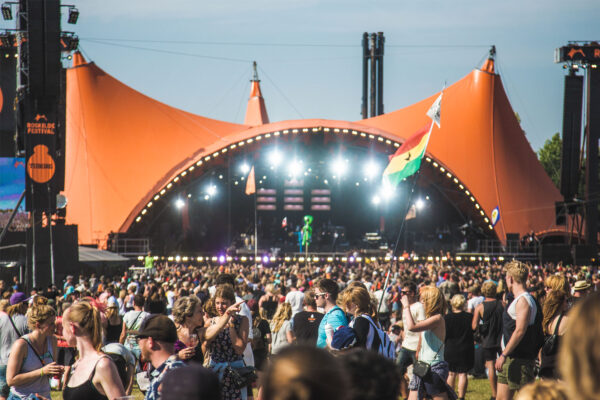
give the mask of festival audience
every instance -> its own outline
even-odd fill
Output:
[[[377,380],[411,379],[411,399],[430,395],[434,399],[455,398],[450,386],[458,373],[458,393],[462,398],[466,390],[465,370],[473,363],[472,351],[474,339],[481,345],[487,363],[492,397],[510,398],[512,391],[530,380],[529,366],[539,355],[541,362],[540,377],[553,381],[557,376],[556,353],[566,346],[573,312],[568,312],[574,301],[569,288],[584,303],[600,282],[596,268],[547,264],[530,267],[510,261],[504,270],[499,264],[462,265],[431,263],[367,264],[273,264],[261,266],[231,264],[207,265],[166,264],[156,261],[153,275],[79,276],[76,284],[72,276],[63,284],[43,290],[35,288],[27,295],[20,293],[18,278],[9,288],[0,281],[4,303],[13,303],[0,313],[0,375],[3,354],[8,360],[9,346],[28,331],[25,314],[29,302],[32,309],[44,306],[64,310],[64,316],[52,333],[61,343],[61,354],[56,360],[65,367],[62,377],[63,395],[74,399],[73,389],[89,392],[92,398],[111,398],[133,391],[135,368],[148,370],[151,383],[146,392],[147,398],[165,398],[164,372],[172,362],[203,362],[214,371],[206,375],[194,365],[181,376],[204,376],[206,383],[186,378],[179,400],[212,388],[211,377],[223,383],[222,398],[249,398],[253,393],[245,388],[258,375],[263,377],[257,384],[260,398],[266,398],[267,392],[261,385],[268,380],[267,375],[252,371],[253,363],[283,379],[281,368],[269,366],[270,334],[277,354],[285,354],[293,341],[315,347],[318,341],[330,351],[342,331],[351,333],[349,347],[364,348],[339,352],[340,373],[351,377],[349,387],[356,398],[385,398],[393,389],[408,397],[404,384],[381,386]],[[381,297],[389,312],[390,336],[396,346],[398,369],[379,361],[380,317],[386,318],[384,306],[377,311]],[[159,333],[136,336],[153,316],[143,311],[144,307],[174,321],[166,330],[174,329],[175,339],[171,342]],[[69,311],[86,303],[99,317],[100,334],[84,335],[77,324],[88,324],[87,320],[74,321]],[[502,389],[502,371],[499,393],[494,392],[496,363],[512,371],[507,377],[506,391]],[[421,377],[411,377],[416,349],[431,372]],[[456,290],[460,293],[451,297],[452,310],[446,313],[441,299]],[[541,387],[532,391],[527,386],[518,395],[546,393]],[[116,331],[119,340],[137,353],[137,358],[126,348],[114,342]],[[53,388],[59,385],[60,374],[52,374],[50,381]],[[101,352],[82,350],[96,347],[92,342],[106,345]],[[74,355],[78,360],[74,370],[67,367]],[[464,313],[466,296],[473,316]],[[146,390],[141,375],[138,381],[140,389]],[[305,310],[293,313],[299,302]],[[37,394],[42,400],[48,393],[43,390]],[[266,315],[270,308],[274,311],[270,319]],[[507,312],[500,297],[506,298]],[[24,386],[17,380],[16,391]],[[472,329],[478,334],[469,338]]]

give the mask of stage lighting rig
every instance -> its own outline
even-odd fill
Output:
[[[185,205],[185,201],[183,199],[179,198],[177,198],[175,202],[175,205],[177,209],[182,209]]]
[[[207,189],[207,194],[212,197],[212,196],[216,195],[217,191],[217,189],[215,185],[210,185]]]
[[[3,19],[6,20],[11,20],[13,19],[12,12],[10,4],[16,4],[14,3],[3,3],[1,7],[2,15]]]
[[[246,163],[244,163],[240,165],[240,171],[244,174],[248,174],[250,170],[250,166]]]
[[[331,168],[333,173],[337,176],[343,176],[346,172],[348,168],[348,161],[341,158],[339,158],[333,161]]]
[[[281,152],[280,152],[276,149],[275,149],[270,152],[268,156],[268,160],[271,166],[276,167],[278,167],[281,163],[283,158]]]
[[[15,36],[7,32],[3,32],[1,33],[0,34],[0,47],[6,49],[13,48],[14,46],[15,40]]]
[[[61,47],[61,51],[65,52],[69,52],[76,51],[78,48],[79,43],[79,39],[77,35],[76,35],[72,32],[62,32],[61,35],[60,43]]]
[[[79,14],[79,13],[78,9],[73,6],[68,6],[69,8],[69,13],[67,22],[70,24],[76,24],[78,20]]]

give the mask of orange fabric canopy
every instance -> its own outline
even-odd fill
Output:
[[[374,118],[353,122],[316,119],[268,123],[268,117],[258,82],[253,83],[244,126],[198,116],[167,106],[130,88],[78,56],[76,65],[67,72],[67,159],[65,191],[69,201],[67,221],[79,225],[79,239],[81,243],[103,242],[111,231],[126,232],[136,217],[142,215],[149,201],[185,170],[202,158],[245,140],[270,132],[317,127],[357,130],[401,143],[429,120],[425,113],[438,94],[406,108]],[[460,180],[489,217],[494,207],[499,206],[501,218],[494,230],[503,242],[507,233],[539,232],[554,229],[554,203],[562,197],[539,163],[516,119],[503,88],[500,77],[493,72],[493,62],[488,61],[484,70],[475,70],[443,92],[441,128],[434,128],[427,153]]]

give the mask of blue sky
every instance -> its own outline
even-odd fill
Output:
[[[271,121],[303,118],[360,119],[361,95],[361,38],[363,32],[383,31],[386,37],[384,100],[386,111],[393,111],[418,101],[465,76],[482,62],[492,44],[497,46],[497,66],[514,109],[519,113],[529,141],[536,150],[554,133],[561,130],[564,69],[553,61],[554,49],[572,40],[600,40],[600,0],[490,1],[458,0],[452,1],[320,0],[229,0],[213,1],[175,0],[169,1],[143,0],[74,0],[81,16],[77,25],[63,25],[63,30],[73,29],[80,37],[84,54],[111,75],[147,95],[173,106],[204,116],[235,122],[243,121],[254,59],[258,62],[262,88]]]

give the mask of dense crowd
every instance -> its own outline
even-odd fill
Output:
[[[499,264],[458,265],[452,262],[418,264],[400,263],[243,265],[239,264],[198,265],[159,263],[147,256],[144,269],[111,276],[68,276],[59,287],[35,288],[26,294],[17,278],[10,284],[0,281],[0,399],[50,399],[52,389],[60,390],[64,399],[118,399],[131,394],[135,385],[150,399],[340,399],[452,399],[465,399],[469,377],[484,363],[493,399],[593,398],[600,392],[600,354],[594,341],[600,330],[600,275],[597,268],[559,265],[528,265],[515,261]]]

